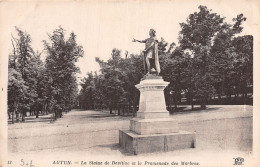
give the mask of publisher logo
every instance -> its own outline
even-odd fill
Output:
[[[244,159],[245,158],[238,157],[237,158],[233,158],[234,160],[234,164],[232,165],[243,165]]]

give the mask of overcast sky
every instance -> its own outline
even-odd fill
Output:
[[[73,31],[77,36],[78,45],[82,45],[85,53],[83,58],[77,63],[81,70],[79,77],[84,77],[87,72],[99,70],[99,66],[95,61],[95,57],[99,57],[106,61],[111,55],[112,48],[117,48],[121,50],[123,55],[127,49],[131,53],[138,53],[144,48],[144,44],[136,43],[131,42],[133,38],[140,39],[144,39],[148,37],[149,28],[154,28],[157,32],[157,39],[162,37],[169,43],[173,42],[177,43],[177,37],[180,30],[179,22],[185,22],[188,15],[198,10],[198,5],[205,5],[214,12],[226,17],[226,21],[230,22],[238,14],[243,13],[248,20],[243,24],[244,28],[243,34],[253,34],[255,30],[254,26],[256,23],[254,13],[257,10],[254,5],[255,4],[235,1],[225,2],[219,1],[212,3],[214,1],[198,1],[191,3],[191,1],[161,1],[148,3],[139,1],[130,1],[126,2],[120,1],[110,1],[110,3],[104,1],[99,3],[93,1],[88,3],[76,2],[68,2],[64,3],[58,2],[40,2],[36,3],[30,2],[17,2],[2,4],[1,12],[1,18],[5,17],[4,24],[0,25],[5,31],[4,35],[7,42],[3,44],[7,54],[11,52],[11,33],[16,34],[14,26],[17,26],[31,35],[33,48],[41,52],[43,48],[42,40],[48,39],[47,33],[50,33],[60,25],[66,30],[67,35]]]

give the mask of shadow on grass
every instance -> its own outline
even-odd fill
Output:
[[[106,114],[93,114],[85,116],[85,118],[100,118],[111,117],[115,117],[119,115],[113,114],[108,115]]]
[[[46,117],[40,117],[40,115],[37,119],[34,115],[34,117],[26,117],[26,120],[39,120],[43,119],[41,120],[50,119],[50,116]]]
[[[214,111],[219,109],[222,107],[214,107],[208,108],[207,106],[206,110],[203,110],[199,107],[194,107],[193,111],[191,108],[187,107],[177,107],[179,108],[168,109],[171,115],[176,114],[196,113],[205,112]]]
[[[39,115],[39,116],[37,119],[36,116],[29,116],[25,117],[25,121],[21,121],[21,117],[20,120],[19,122],[16,122],[16,118],[14,124],[17,123],[33,123],[46,122],[50,122],[51,118],[51,116],[49,115]],[[12,120],[10,119],[8,119],[8,124],[12,124]]]
[[[105,118],[114,118],[118,119],[123,118],[132,118],[132,115],[125,115],[111,114],[101,113],[99,114],[95,114],[83,115],[79,118],[81,119],[92,118],[96,119],[95,118],[99,119],[97,118],[102,118],[100,119]]]
[[[49,119],[41,120],[27,120],[27,119],[23,122],[20,120],[20,122],[16,122],[16,120],[14,124],[16,123],[35,123],[44,122],[48,122],[49,124],[50,120],[50,117]],[[8,124],[12,124],[12,121],[8,121]]]

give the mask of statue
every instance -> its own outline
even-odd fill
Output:
[[[139,40],[133,39],[133,42],[136,42],[145,43],[145,48],[142,52],[142,56],[144,57],[145,67],[146,71],[147,69],[147,74],[154,74],[159,75],[160,71],[160,67],[158,55],[158,41],[155,36],[156,36],[156,32],[154,29],[150,29],[149,34],[150,36],[151,37],[144,40]]]

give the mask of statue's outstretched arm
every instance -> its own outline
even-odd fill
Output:
[[[147,41],[143,40],[136,40],[134,37],[132,41],[133,42],[145,43]]]

